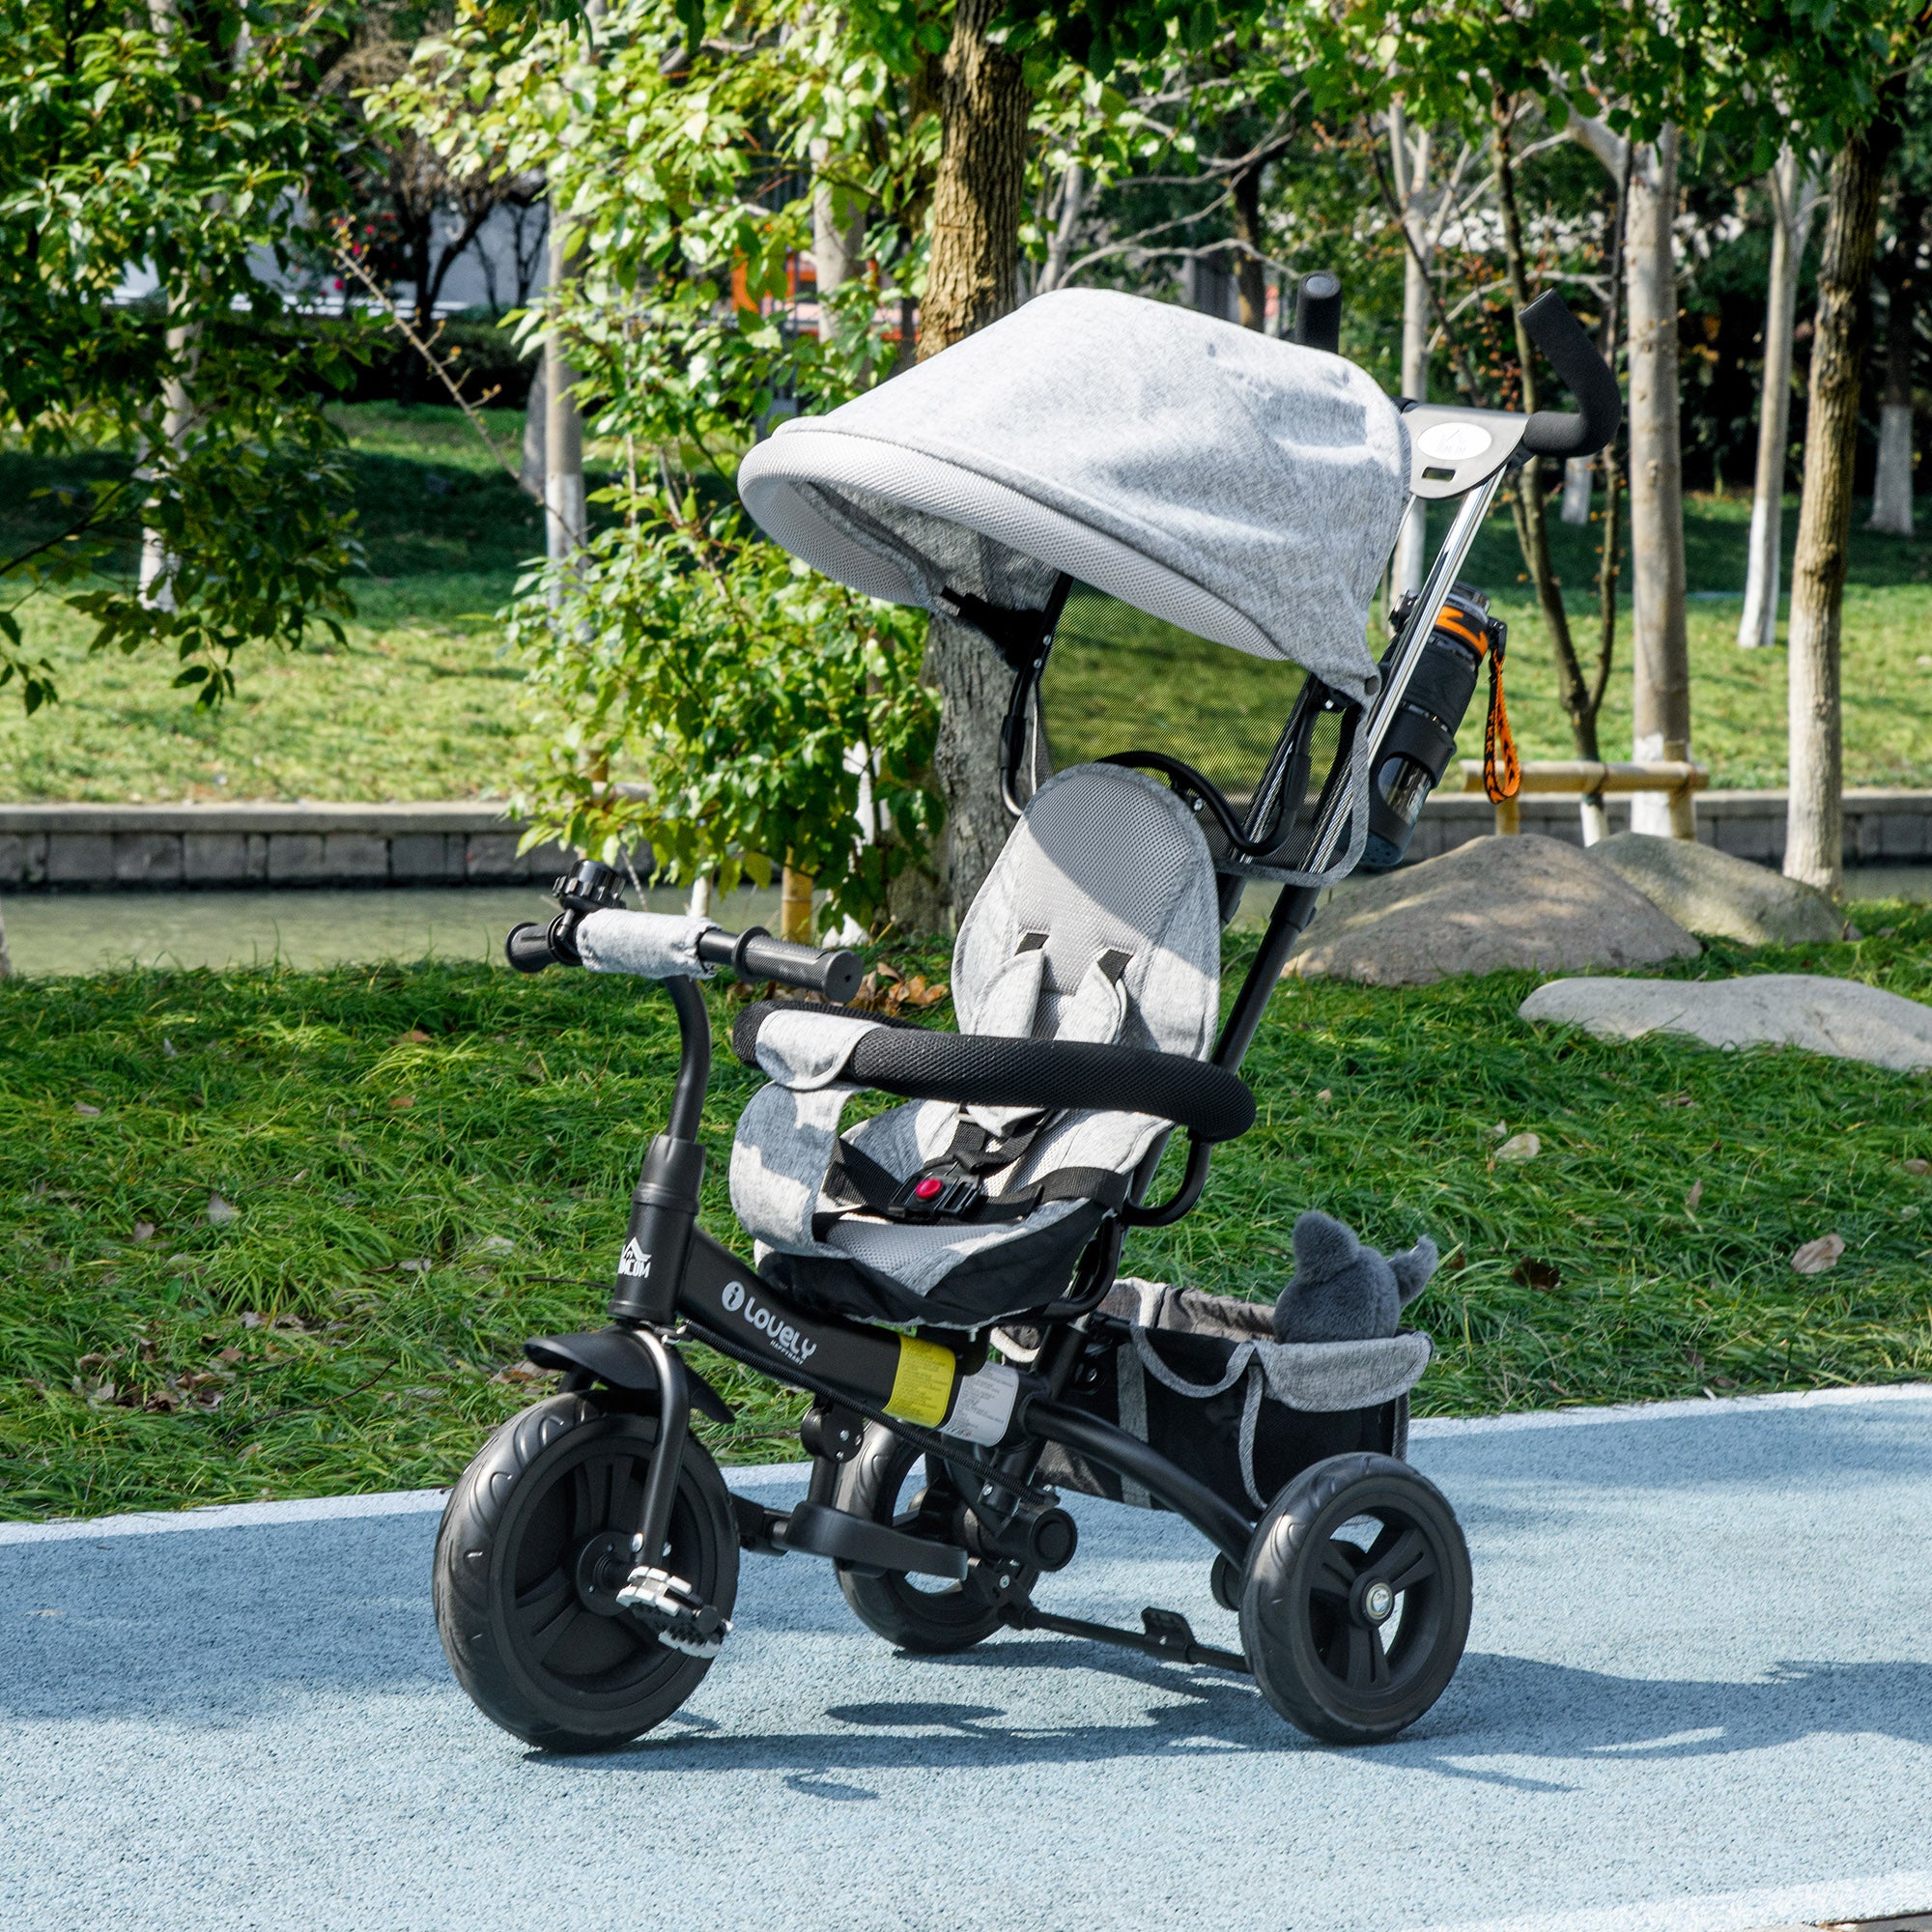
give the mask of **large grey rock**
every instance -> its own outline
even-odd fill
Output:
[[[1771,869],[1696,842],[1628,832],[1609,837],[1589,849],[1589,860],[1613,871],[1682,926],[1694,933],[1736,940],[1750,945],[1836,940],[1843,935],[1844,918],[1824,893]]]
[[[1932,1069],[1932,1007],[1852,980],[1813,975],[1762,975],[1705,981],[1577,978],[1553,980],[1535,990],[1519,1009],[1522,1020],[1576,1024],[1605,1037],[1633,1038],[1656,1030],[1688,1034],[1720,1048],[1776,1043],[1902,1071]]]
[[[1510,970],[1562,971],[1592,967],[1634,969],[1698,953],[1698,942],[1609,868],[1592,864],[1581,850],[1554,838],[1527,835],[1478,838],[1435,859],[1338,892],[1321,910],[1285,970],[1297,977],[1329,976],[1386,985],[1429,983],[1452,975]]]

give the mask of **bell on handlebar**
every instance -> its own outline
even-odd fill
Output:
[[[1439,781],[1455,750],[1455,739],[1476,687],[1480,668],[1493,642],[1498,621],[1490,616],[1485,596],[1470,585],[1458,583],[1443,604],[1386,738],[1371,783],[1369,831],[1358,869],[1365,874],[1389,870],[1402,862],[1426,799]],[[1394,639],[1380,666],[1385,678],[1415,601],[1411,592],[1389,614]]]

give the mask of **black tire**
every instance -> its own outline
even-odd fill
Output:
[[[1375,1454],[1350,1454],[1316,1463],[1284,1488],[1259,1524],[1250,1548],[1239,1610],[1242,1644],[1262,1693],[1278,1713],[1309,1736],[1333,1744],[1368,1744],[1390,1740],[1429,1710],[1451,1681],[1466,1641],[1473,1594],[1466,1544],[1450,1505],[1434,1484],[1401,1461]],[[1366,1543],[1342,1531],[1366,1519],[1378,1525]]]
[[[628,1550],[657,1436],[657,1419],[609,1406],[595,1395],[564,1394],[535,1405],[497,1429],[453,1489],[440,1522],[434,1560],[434,1600],[440,1637],[456,1679],[485,1716],[512,1734],[543,1748],[577,1752],[611,1749],[651,1729],[686,1702],[711,1662],[664,1646],[614,1596],[634,1561]],[[664,1564],[728,1618],[736,1596],[738,1546],[729,1493],[710,1455],[694,1437],[686,1439]]]
[[[1039,1573],[1013,1563],[983,1560],[973,1556],[963,1583],[895,1573],[869,1574],[838,1564],[838,1587],[861,1621],[898,1649],[937,1656],[966,1650],[1009,1624],[1008,1606],[1025,1600]],[[946,1466],[908,1495],[906,1492],[923,1453],[880,1425],[867,1424],[859,1453],[841,1468],[838,1506],[866,1519],[941,1540],[953,1541],[962,1498]]]

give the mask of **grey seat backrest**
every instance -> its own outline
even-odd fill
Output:
[[[1105,1014],[1087,1010],[1083,991],[1094,973],[1117,962],[1122,1011],[1117,1042],[1204,1058],[1213,1040],[1218,1006],[1220,924],[1213,865],[1204,837],[1189,809],[1163,782],[1131,768],[1092,763],[1071,768],[1049,781],[1032,800],[962,923],[954,950],[952,992],[962,1033],[1025,1033],[1039,1038],[1106,1037],[1088,1029]],[[1025,1027],[1014,1025],[1024,996],[1014,981],[1032,977],[1013,963],[1038,953],[1037,998]]]
[[[1160,781],[1127,767],[1077,765],[1048,781],[1030,803],[962,923],[953,953],[952,991],[961,1033],[1124,1044],[1204,1059],[1211,1048],[1218,1021],[1220,923],[1214,868],[1205,838],[1187,806]],[[886,1285],[873,1299],[895,1319],[986,1319],[1026,1305],[1023,1242],[1093,1211],[1081,1199],[1046,1199],[1020,1219],[992,1223],[908,1224],[851,1208],[826,1192],[848,1090],[776,1079],[745,1108],[734,1146],[730,1184],[737,1216],[766,1252],[815,1259],[791,1272],[799,1285],[824,1276],[819,1263],[843,1258]],[[1155,1116],[1122,1112],[1070,1112],[1044,1122],[1021,1109],[967,1108],[928,1099],[903,1104],[847,1129],[843,1141],[900,1181],[945,1160],[963,1121],[999,1140],[1009,1128],[1026,1133],[1023,1151],[986,1182],[994,1201],[1072,1170],[1128,1175],[1167,1124]]]

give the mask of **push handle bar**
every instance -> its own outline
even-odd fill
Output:
[[[1622,400],[1613,372],[1584,329],[1554,291],[1548,291],[1525,307],[1519,316],[1527,334],[1551,363],[1581,408],[1578,413],[1538,411],[1529,417],[1520,447],[1531,454],[1561,458],[1594,454],[1613,440],[1622,421]]]
[[[707,964],[729,966],[741,980],[767,980],[798,989],[816,992],[835,1004],[844,1004],[859,988],[864,966],[855,952],[845,949],[822,949],[776,940],[763,928],[753,927],[737,936],[715,926],[702,934],[697,941],[698,957]]]
[[[1342,286],[1339,278],[1328,270],[1314,270],[1302,276],[1298,284],[1293,335],[1295,343],[1330,353],[1339,353],[1342,304]]]
[[[770,980],[796,989],[816,992],[835,1004],[844,1004],[859,988],[864,967],[857,954],[847,949],[822,949],[774,940],[763,928],[754,927],[740,935],[714,926],[697,935],[697,958],[708,966],[728,966],[744,980]],[[553,964],[578,966],[583,963],[573,937],[580,915],[568,909],[547,924],[525,923],[512,929],[505,940],[505,957],[512,968],[526,974],[540,973]]]

